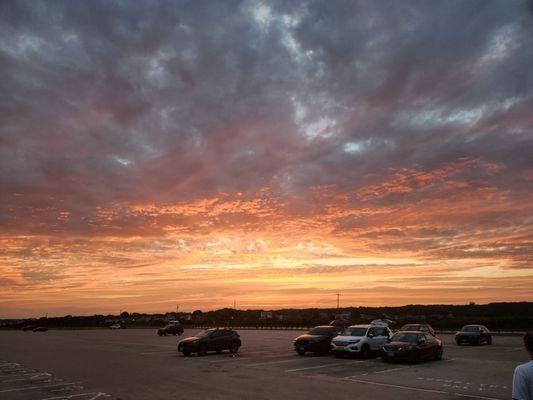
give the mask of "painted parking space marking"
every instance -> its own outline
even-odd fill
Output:
[[[469,390],[469,389],[481,391],[484,391],[492,389],[497,389],[506,390],[510,387],[506,385],[493,384],[485,383],[475,383],[468,381],[456,380],[437,378],[431,378],[417,377],[416,379],[420,381],[433,382],[441,383],[442,387]]]
[[[474,395],[443,390],[433,389],[428,389],[417,387],[401,385],[370,381],[366,380],[356,379],[346,379],[352,382],[360,383],[378,386],[394,388],[399,389],[416,391],[430,393],[443,394],[482,400],[506,400],[500,398]]]
[[[27,387],[22,387],[0,390],[0,393],[4,393],[22,391],[38,389],[45,388],[56,387],[74,385],[81,382],[69,382],[67,383],[60,383],[48,385],[31,386]]]
[[[83,400],[94,400],[106,397],[107,398],[111,397],[110,395],[99,391],[87,391],[81,384],[81,382],[71,382],[56,378],[50,373],[27,368],[17,363],[2,362],[5,365],[15,366],[31,372],[14,374],[10,371],[0,368],[0,398],[20,398],[21,394],[25,398],[29,398],[43,400],[66,400],[70,399]],[[48,396],[42,393],[36,397],[31,391],[48,393]]]
[[[40,400],[66,400],[78,398],[83,397],[87,397],[87,400],[95,400],[104,397],[111,397],[110,395],[103,392],[89,392],[87,393],[82,393],[63,396],[56,397],[50,397],[39,399]]]
[[[266,362],[250,364],[246,364],[246,366],[251,367],[262,366],[279,364],[291,362],[303,361],[305,358],[300,357],[298,358],[294,358],[285,360],[281,360]]]
[[[24,374],[28,376],[15,378],[4,380],[0,380],[0,384],[5,383],[7,383],[19,381],[37,381],[45,379],[51,380],[49,379],[53,376],[51,374],[47,373],[33,373],[31,374]]]
[[[338,363],[334,363],[326,364],[315,366],[298,368],[294,369],[284,370],[288,373],[292,372],[296,372],[308,370],[312,370],[319,369],[335,367],[340,367],[363,363],[364,361],[362,360],[360,361],[348,362]]]

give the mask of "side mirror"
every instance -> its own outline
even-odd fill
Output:
[[[369,333],[368,336],[369,338],[373,338],[374,336],[374,334],[373,333]]]

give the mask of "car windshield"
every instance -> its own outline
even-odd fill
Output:
[[[317,327],[312,329],[309,332],[309,334],[314,335],[326,335],[330,334],[334,332],[334,329],[329,328]]]
[[[343,333],[344,336],[365,336],[367,331],[367,328],[355,327],[348,327],[350,328],[346,328]]]
[[[402,327],[401,330],[412,331],[416,331],[420,329],[420,326],[418,325],[406,325]]]
[[[398,334],[394,334],[391,340],[392,341],[415,343],[417,343],[418,342],[419,336],[418,334],[410,333],[396,333]]]
[[[462,328],[463,333],[464,332],[479,332],[480,330],[481,329],[477,326],[466,326]]]
[[[197,337],[206,337],[210,336],[213,331],[211,330],[203,330],[196,334]]]

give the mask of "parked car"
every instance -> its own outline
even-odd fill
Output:
[[[32,325],[27,325],[22,328],[22,331],[32,331],[38,326]]]
[[[390,342],[383,345],[379,352],[380,357],[387,362],[394,360],[404,360],[416,363],[422,360],[427,359],[441,360],[443,353],[443,346],[442,341],[429,333],[417,331],[399,331],[393,335]]]
[[[428,324],[424,323],[420,324],[407,324],[401,327],[399,331],[417,331],[429,333],[433,336],[436,336],[435,330]]]
[[[179,335],[183,334],[184,330],[182,326],[179,324],[169,324],[164,327],[157,330],[157,334],[160,336],[173,335]]]
[[[33,332],[43,332],[48,331],[48,328],[46,327],[40,326],[33,328]]]
[[[113,329],[121,329],[125,328],[121,323],[117,323],[112,325],[108,328]]]
[[[183,353],[186,357],[193,353],[197,353],[200,357],[206,355],[208,351],[216,351],[218,354],[224,350],[228,350],[232,353],[237,353],[241,344],[241,340],[239,334],[232,329],[226,328],[216,328],[212,329],[207,329],[200,332],[194,336],[182,340],[178,342],[178,351]]]
[[[335,356],[350,355],[360,355],[364,358],[368,358],[373,353],[377,352],[383,344],[387,343],[392,336],[392,331],[385,325],[366,324],[368,325],[354,325],[345,329],[341,335],[335,337],[332,341],[332,350]]]
[[[330,326],[339,327],[343,329],[344,329],[350,325],[350,322],[345,319],[338,318],[330,322]]]
[[[313,328],[308,332],[295,338],[294,345],[295,350],[299,355],[304,356],[306,352],[325,354],[329,353],[331,349],[331,342],[333,338],[342,332],[342,327],[334,326],[318,326]]]
[[[473,345],[480,345],[483,341],[487,344],[492,344],[492,336],[489,330],[485,326],[481,325],[464,325],[460,331],[456,333],[455,338],[457,345],[461,345],[464,343],[469,343]]]

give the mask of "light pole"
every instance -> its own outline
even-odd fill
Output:
[[[337,309],[341,308],[340,307],[340,297],[342,294],[340,293],[336,293],[337,299]]]

